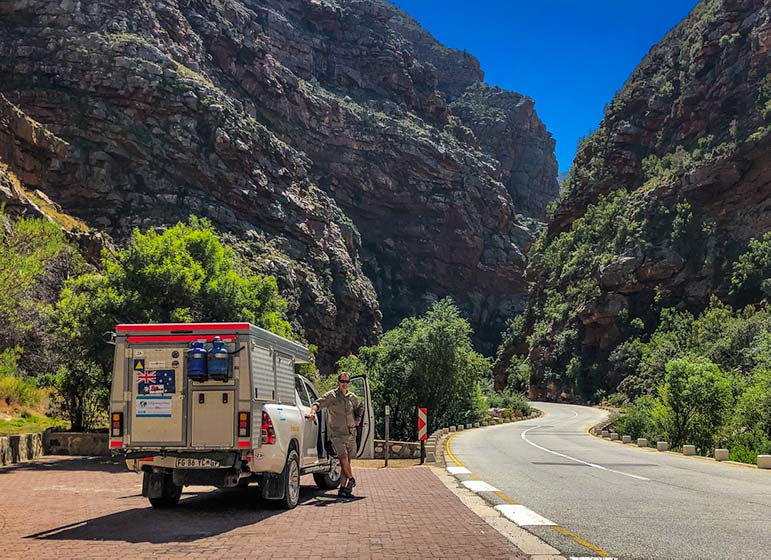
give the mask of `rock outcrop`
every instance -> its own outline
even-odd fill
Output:
[[[528,216],[542,217],[547,199],[557,194],[553,144],[526,97],[495,91],[474,101],[495,106],[495,123],[467,108],[465,117],[455,115],[448,99],[464,99],[469,88],[485,89],[477,60],[442,46],[401,11],[384,1],[277,0],[212,2],[197,0],[58,2],[19,0],[0,5],[0,92],[68,145],[66,154],[28,159],[27,166],[39,160],[33,179],[63,209],[122,241],[132,229],[166,225],[194,214],[208,217],[260,271],[275,274],[298,325],[320,349],[320,365],[328,370],[338,356],[377,339],[383,311],[387,328],[446,294],[454,297],[471,319],[483,348],[490,350],[506,316],[524,306],[524,256],[537,226]],[[478,141],[474,131],[502,134],[501,139]],[[22,158],[11,157],[8,166],[22,166]]]
[[[771,229],[771,75],[769,71],[771,24],[764,0],[706,0],[649,52],[610,105],[600,126],[580,147],[561,198],[529,271],[533,282],[524,335],[532,335],[528,356],[534,375],[533,396],[554,396],[577,387],[590,399],[595,389],[614,391],[619,380],[608,374],[608,354],[631,333],[630,320],[652,331],[662,308],[676,306],[699,312],[714,294],[726,297],[732,263],[750,241]],[[505,383],[506,369],[520,342],[512,341],[501,353],[495,368],[499,385]]]

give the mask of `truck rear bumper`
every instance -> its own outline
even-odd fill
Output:
[[[152,468],[198,470],[222,470],[235,469],[240,470],[241,464],[241,456],[239,451],[177,451],[143,450],[128,450],[125,455],[126,464],[129,469],[139,472]]]

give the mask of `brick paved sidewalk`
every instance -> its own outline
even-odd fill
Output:
[[[79,559],[128,557],[135,558],[224,558],[231,560],[262,558],[273,560],[284,558],[322,559],[337,558],[365,559],[392,558],[527,558],[518,549],[463,505],[428,468],[380,469],[357,469],[357,499],[349,502],[337,501],[334,493],[316,490],[311,477],[304,477],[300,505],[293,511],[268,510],[259,504],[257,488],[224,491],[188,486],[177,509],[156,512],[141,495],[141,476],[127,471],[124,465],[101,459],[48,458],[41,462],[0,469],[0,558],[31,560],[36,558]]]

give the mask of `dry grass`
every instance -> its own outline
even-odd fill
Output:
[[[45,200],[22,188],[23,193],[48,216],[56,223],[68,231],[73,231],[90,232],[89,227],[82,221],[68,214],[61,212],[54,206]]]

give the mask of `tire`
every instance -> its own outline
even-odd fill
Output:
[[[325,473],[313,473],[313,476],[315,483],[319,489],[325,490],[334,489],[340,485],[341,475],[341,469],[339,461],[335,458],[331,458],[331,468],[329,472]]]
[[[284,497],[277,501],[277,505],[283,509],[290,510],[297,506],[299,501],[300,487],[300,474],[299,457],[297,453],[294,449],[290,449],[284,471],[283,475],[284,487]]]
[[[158,509],[164,509],[171,508],[177,505],[181,497],[183,487],[174,483],[171,476],[168,475],[164,477],[162,496],[158,498],[148,498],[153,508]]]

